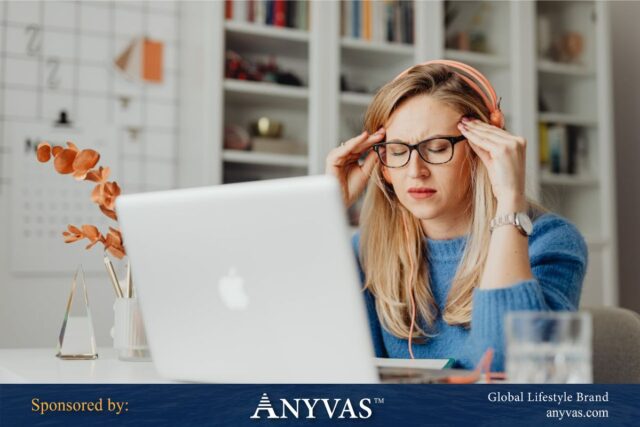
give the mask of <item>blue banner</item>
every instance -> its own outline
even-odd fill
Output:
[[[471,422],[474,426],[619,425],[636,426],[640,424],[640,385],[352,385],[255,385],[162,384],[158,385],[134,384],[58,384],[46,385],[0,384],[0,426],[84,426],[143,425],[200,426],[298,426],[302,425],[415,426],[468,426]]]

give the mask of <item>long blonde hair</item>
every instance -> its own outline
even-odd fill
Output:
[[[426,322],[429,327],[433,326],[438,313],[438,308],[431,290],[427,265],[424,261],[427,254],[420,220],[416,218],[400,203],[391,186],[382,178],[382,170],[379,163],[374,169],[368,184],[361,214],[361,234],[360,245],[361,263],[366,276],[365,289],[369,289],[376,298],[376,309],[383,327],[397,337],[406,339],[410,336],[411,322],[411,297],[415,302],[417,312]],[[471,185],[468,191],[469,203],[464,210],[471,216],[469,235],[444,308],[443,318],[448,324],[469,327],[472,308],[472,293],[482,274],[488,252],[488,244],[490,236],[489,223],[496,213],[496,206],[488,173],[482,163],[473,152],[468,160],[471,167]],[[489,111],[478,94],[447,66],[439,64],[416,65],[406,75],[383,86],[376,94],[365,115],[365,130],[371,133],[385,125],[394,111],[405,101],[414,96],[427,94],[465,115],[488,122]],[[426,331],[416,322],[412,335],[422,341],[433,334]],[[529,202],[532,207],[543,208],[536,204]]]

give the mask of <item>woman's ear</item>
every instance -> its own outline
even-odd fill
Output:
[[[381,169],[385,188],[388,195],[392,195],[396,193],[395,192],[392,182],[391,176],[387,167],[381,166]]]
[[[386,183],[391,185],[392,184],[392,180],[387,167],[383,166],[381,166],[382,173],[385,181]]]

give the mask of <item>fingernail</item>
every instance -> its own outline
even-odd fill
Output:
[[[465,116],[466,117],[464,117],[460,120],[465,123],[469,122],[471,120]]]
[[[458,126],[463,129],[466,130],[467,128],[465,124],[461,122],[457,124],[459,125]]]

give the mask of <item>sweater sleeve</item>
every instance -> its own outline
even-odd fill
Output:
[[[370,328],[372,340],[376,357],[388,357],[382,335],[382,330],[375,306],[375,298],[368,289],[363,289],[363,294],[365,301],[369,326]],[[361,287],[363,287],[365,282],[365,276],[360,261],[359,253],[360,233],[357,232],[353,235],[352,242],[361,283]]]
[[[532,234],[529,238],[529,257],[534,279],[517,282],[508,287],[497,289],[475,289],[473,293],[473,304],[469,348],[465,349],[469,354],[469,358],[477,363],[484,352],[491,346],[494,350],[494,357],[491,370],[504,371],[505,338],[504,318],[506,313],[512,311],[574,311],[578,309],[583,280],[585,275],[588,259],[588,251],[584,239],[575,226],[565,219],[555,214],[545,214],[535,222]]]

